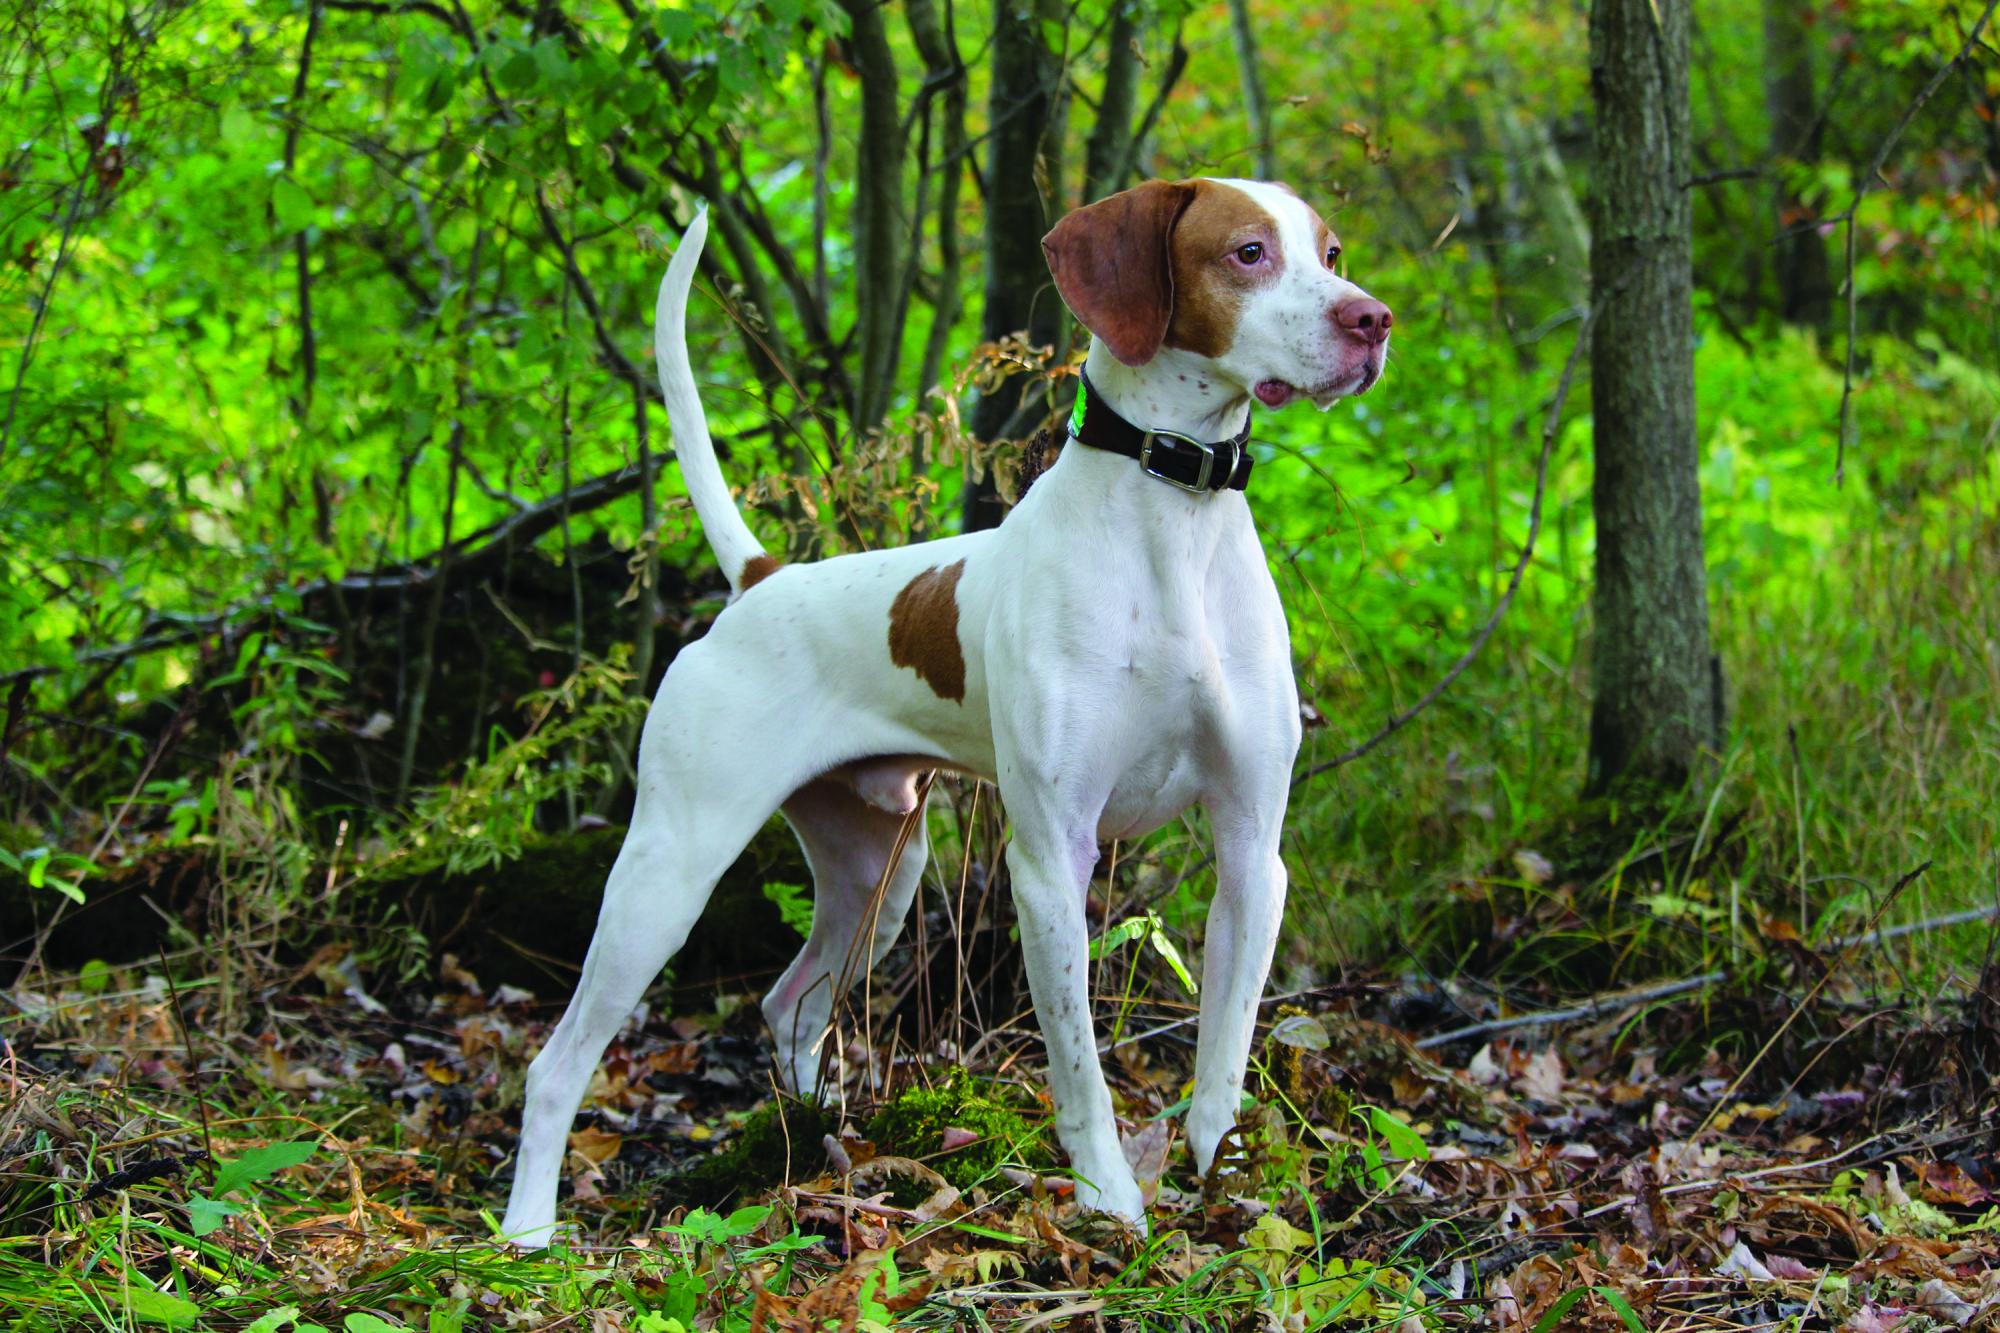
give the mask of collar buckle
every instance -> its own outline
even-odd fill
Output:
[[[1146,430],[1143,434],[1138,460],[1142,471],[1148,475],[1190,493],[1202,494],[1210,491],[1216,460],[1216,446],[1173,431]],[[1187,480],[1156,468],[1153,461],[1156,448],[1163,443],[1167,445],[1166,456],[1179,457],[1182,450],[1193,450],[1199,455],[1199,464],[1193,481]]]

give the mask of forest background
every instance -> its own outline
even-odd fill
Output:
[[[0,929],[26,983],[170,952],[197,970],[292,966],[338,936],[348,979],[433,977],[443,953],[561,1000],[628,794],[637,702],[727,593],[684,502],[649,365],[652,293],[694,207],[717,219],[690,324],[698,380],[729,471],[769,545],[799,559],[996,521],[1036,429],[1066,410],[1078,337],[1047,281],[1037,241],[1060,212],[1150,175],[1270,175],[1319,204],[1343,240],[1346,270],[1397,313],[1386,380],[1362,400],[1259,417],[1254,509],[1287,610],[1310,724],[1285,843],[1294,888],[1276,986],[1390,974],[1434,995],[1469,975],[1495,1013],[1613,987],[1742,971],[1896,922],[1929,924],[1897,946],[1894,1002],[1922,1016],[1972,993],[2000,871],[2000,63],[1980,4],[1716,0],[1690,22],[1694,365],[1716,725],[1700,782],[1659,806],[1585,797],[1593,646],[1590,363],[1573,357],[1590,302],[1591,58],[1582,4],[898,4],[383,3],[117,4],[17,5],[0,44],[0,353],[7,367],[0,437]],[[1103,911],[1193,949],[1207,889],[1204,830],[1194,820],[1119,852]],[[932,876],[939,901],[990,865],[1002,831],[965,788]],[[797,910],[783,851],[752,849],[740,923]],[[1748,1060],[1768,1032],[1747,1019],[1685,1029],[1686,1056]],[[1387,738],[1377,734],[1458,664],[1501,604],[1497,627],[1438,699]],[[707,982],[783,962],[719,951]]]

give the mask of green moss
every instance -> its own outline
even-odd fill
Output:
[[[788,1168],[794,1177],[816,1172],[824,1162],[823,1137],[839,1132],[839,1117],[832,1109],[787,1097],[760,1105],[746,1117],[740,1130],[721,1150],[669,1178],[662,1190],[673,1202],[719,1206],[735,1198],[784,1183]]]
[[[1034,1109],[1026,1097],[1003,1086],[983,1083],[962,1068],[955,1068],[940,1082],[906,1091],[878,1111],[866,1124],[864,1133],[881,1151],[924,1160],[954,1185],[965,1189],[991,1176],[1003,1163],[1018,1163],[1033,1167],[1047,1166],[1052,1159],[1041,1141],[1041,1127],[1023,1113]],[[946,1153],[942,1139],[947,1128],[967,1131],[978,1136],[976,1141]]]

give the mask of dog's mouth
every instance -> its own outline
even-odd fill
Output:
[[[1383,366],[1378,355],[1370,355],[1351,371],[1308,388],[1303,388],[1275,378],[1261,381],[1254,386],[1253,393],[1260,403],[1271,409],[1280,408],[1299,398],[1310,399],[1319,410],[1324,410],[1343,397],[1360,396],[1380,380]]]
[[[1301,391],[1289,383],[1275,379],[1267,379],[1256,384],[1253,389],[1254,396],[1266,407],[1276,409],[1284,406],[1296,397],[1301,396]]]

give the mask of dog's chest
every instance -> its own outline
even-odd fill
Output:
[[[1248,695],[1259,694],[1263,663],[1243,661],[1229,650],[1231,610],[1196,588],[1184,597],[1166,599],[1154,616],[1139,616],[1126,640],[1118,712],[1122,722],[1116,777],[1100,820],[1100,838],[1134,837],[1169,822],[1210,790],[1228,762],[1227,739]]]

